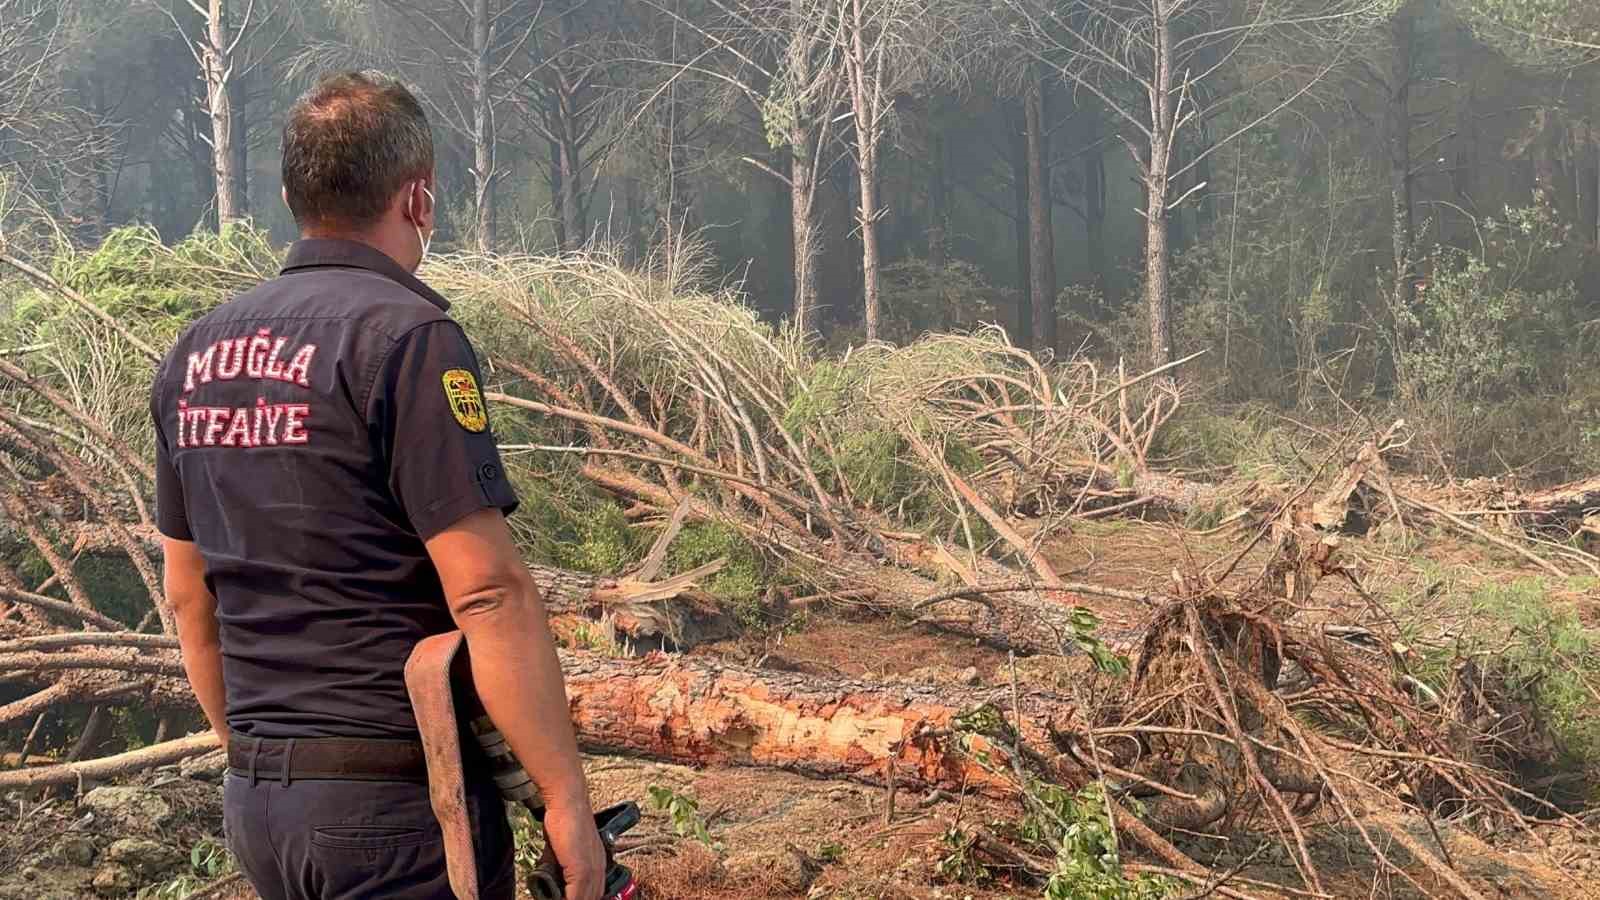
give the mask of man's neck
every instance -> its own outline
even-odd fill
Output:
[[[301,230],[301,239],[323,239],[352,241],[367,245],[383,253],[407,271],[413,271],[419,262],[417,237],[411,233],[397,234],[395,229],[356,232],[345,230],[310,227]]]

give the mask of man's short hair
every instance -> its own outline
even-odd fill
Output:
[[[325,76],[293,104],[282,134],[282,179],[288,205],[298,225],[360,229],[380,220],[394,194],[407,182],[423,178],[433,172],[434,156],[431,132],[422,105],[399,81],[376,72],[345,72]]]

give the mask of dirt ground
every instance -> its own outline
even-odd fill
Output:
[[[623,856],[652,898],[983,898],[1040,895],[1040,889],[998,879],[983,887],[939,883],[934,870],[947,849],[940,838],[951,824],[1016,821],[1016,809],[971,797],[922,797],[900,792],[890,813],[883,787],[810,780],[779,772],[727,769],[697,770],[630,759],[595,757],[587,762],[596,804],[635,799],[645,811],[644,821],[624,838]],[[0,811],[0,900],[136,897],[141,886],[150,900],[187,896],[173,887],[176,876],[193,872],[192,852],[220,835],[220,789],[215,775],[168,769],[136,778],[110,801],[92,785]],[[801,630],[698,648],[695,652],[815,674],[938,682],[1004,684],[1011,674],[1005,653],[847,609],[813,613]],[[1564,829],[1482,839],[1442,824],[1438,829],[1452,863],[1489,897],[1600,898],[1600,843]],[[1237,533],[1191,534],[1163,524],[1081,524],[1048,549],[1063,577],[1128,589],[1157,590],[1169,583],[1175,560],[1197,571],[1240,551]],[[1532,573],[1485,555],[1483,547],[1429,537],[1425,558],[1402,540],[1358,539],[1345,549],[1369,585],[1389,595],[1424,597],[1443,567],[1467,579],[1509,579]],[[1332,895],[1341,898],[1424,896],[1393,876],[1379,875],[1361,836],[1329,828],[1310,836]],[[1237,845],[1220,836],[1179,841],[1186,851],[1224,871],[1250,859],[1242,874],[1265,881],[1292,882],[1294,870],[1286,854]],[[653,787],[694,799],[711,845],[676,834],[674,819],[648,802]],[[1356,590],[1329,583],[1318,595],[1328,612],[1349,620],[1376,614]],[[1561,594],[1590,621],[1600,620],[1600,595],[1592,585],[1572,585]],[[1426,846],[1438,846],[1426,820],[1400,823]],[[1243,560],[1229,580],[1250,579],[1259,572],[1258,549]],[[1026,659],[1018,664],[1019,679],[1044,679],[1056,673]],[[205,896],[246,898],[254,895],[234,881]],[[1430,894],[1438,887],[1418,864],[1412,873]]]

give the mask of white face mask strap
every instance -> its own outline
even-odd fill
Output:
[[[416,232],[421,250],[421,256],[418,264],[425,260],[429,252],[431,241],[431,234],[425,239],[419,222],[414,222],[414,228]],[[431,205],[437,205],[434,196],[428,188],[420,182],[415,183],[421,187],[422,191],[428,198]],[[413,198],[415,193],[413,190]]]

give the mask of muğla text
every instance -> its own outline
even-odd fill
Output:
[[[184,384],[184,396],[178,403],[178,447],[230,447],[243,448],[308,444],[310,408],[308,403],[271,403],[259,396],[253,406],[235,407],[204,406],[190,403],[187,397],[200,385],[243,378],[259,381],[276,381],[310,388],[309,371],[317,349],[315,344],[303,344],[285,361],[286,337],[273,337],[269,328],[263,328],[250,335],[217,341],[202,351],[189,353]]]

